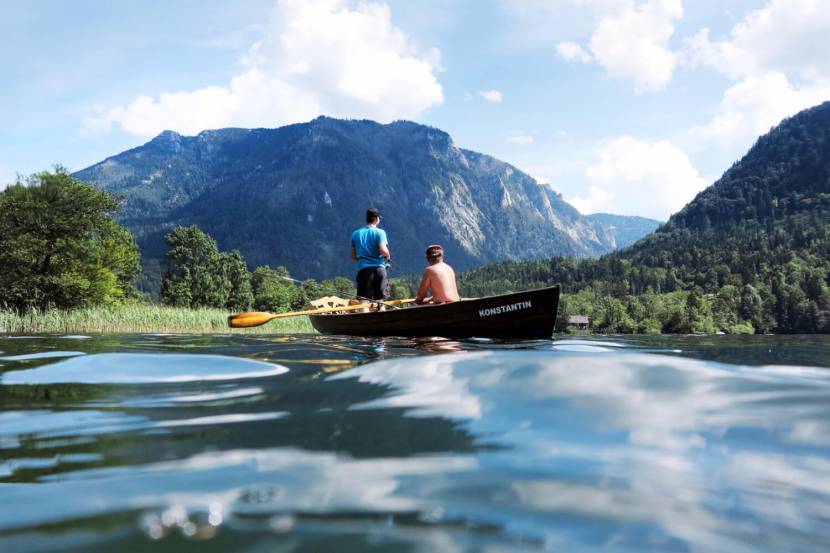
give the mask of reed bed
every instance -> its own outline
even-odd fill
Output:
[[[276,319],[262,326],[245,329],[230,329],[227,324],[228,311],[218,309],[193,309],[147,304],[104,306],[66,310],[33,311],[21,315],[12,311],[0,310],[0,334],[87,333],[213,333],[230,334],[316,333],[307,316]]]

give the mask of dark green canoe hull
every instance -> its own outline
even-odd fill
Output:
[[[485,337],[490,338],[548,338],[552,336],[558,305],[560,290],[558,286],[522,292],[461,301],[447,304],[417,306],[364,313],[346,313],[310,315],[311,323],[320,333],[357,336],[409,336],[413,337],[436,336],[451,338]]]

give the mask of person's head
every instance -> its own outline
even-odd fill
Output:
[[[376,208],[369,208],[366,213],[366,220],[367,224],[379,223],[381,218],[380,211]]]
[[[427,247],[426,252],[426,257],[430,264],[435,264],[443,261],[443,254],[444,256],[443,247],[440,245],[435,244]]]

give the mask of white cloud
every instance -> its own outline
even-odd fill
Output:
[[[605,14],[623,9],[630,5],[633,0],[500,0],[501,7],[514,17],[526,23],[536,22],[548,28],[548,34],[552,30],[559,32],[569,30],[573,33],[575,23],[581,26],[588,13],[589,21],[595,23],[596,19]]]
[[[261,41],[252,46],[242,63],[245,70],[226,85],[162,94],[157,98],[141,96],[125,106],[114,107],[99,115],[86,118],[83,126],[88,130],[107,129],[116,124],[129,133],[152,136],[166,128],[190,134],[206,129],[230,126],[276,126],[310,119],[320,114],[387,121],[402,118],[417,118],[425,109],[443,102],[443,91],[434,73],[441,70],[439,50],[433,48],[420,55],[403,32],[392,25],[390,8],[384,3],[362,3],[350,10],[345,0],[281,0],[277,5]]]
[[[756,139],[787,116],[830,99],[830,58],[827,54],[826,37],[830,32],[830,12],[823,3],[815,0],[771,0],[762,8],[749,13],[731,29],[728,39],[712,42],[708,29],[703,29],[685,42],[685,60],[689,65],[711,67],[738,82],[726,90],[716,113],[709,122],[691,128],[686,134],[693,148],[704,149],[716,145],[718,149],[716,154],[726,160],[733,160],[746,152]]]
[[[715,143],[732,158],[742,155],[752,144],[758,136],[764,134],[786,117],[806,108],[830,99],[830,82],[820,84],[806,85],[800,88],[793,87],[785,75],[780,73],[768,73],[748,77],[729,88],[725,93],[715,116],[706,124],[694,127],[687,132],[693,143],[701,147]]]
[[[587,197],[575,196],[568,198],[567,201],[579,210],[583,214],[588,214],[606,211],[611,211],[606,206],[608,205],[609,195],[604,189],[590,184]]]
[[[533,136],[523,132],[519,131],[510,134],[506,140],[511,143],[523,145],[529,145],[534,143],[535,141]]]
[[[693,166],[685,153],[667,141],[650,143],[626,136],[600,143],[596,153],[599,159],[597,163],[586,168],[585,175],[589,184],[589,193],[587,197],[572,197],[567,200],[583,213],[603,211],[621,214],[640,215],[663,220],[678,210],[709,184]]]
[[[587,48],[573,41],[560,41],[556,48],[559,56],[567,61],[578,61],[584,63],[594,61],[603,67],[608,77],[634,80],[637,92],[654,91],[664,88],[671,78],[681,56],[669,48],[669,41],[674,33],[674,22],[683,16],[682,0],[647,0],[637,3],[632,0],[592,0],[581,2],[574,0],[560,0],[550,3],[562,9],[578,7],[587,11],[594,17],[593,28]],[[551,5],[544,6],[536,1],[522,1],[512,12],[527,19],[528,12],[535,11],[541,18],[550,11]]]
[[[592,60],[592,56],[587,52],[578,44],[574,42],[560,42],[557,46],[557,52],[560,57],[567,61],[578,61],[586,64]]]
[[[483,409],[481,400],[470,390],[470,379],[457,376],[455,370],[456,366],[451,356],[434,356],[416,366],[407,360],[382,363],[360,367],[359,371],[339,374],[332,377],[331,380],[358,377],[359,381],[393,386],[397,389],[397,393],[363,403],[353,405],[351,409],[365,409],[410,407],[408,416],[425,417],[432,417],[436,416],[458,418],[477,419],[481,417]],[[490,355],[486,352],[465,354],[466,360],[485,359]]]
[[[830,76],[830,58],[826,44],[830,28],[830,12],[826,3],[818,0],[772,0],[762,8],[751,12],[740,22],[733,27],[728,40],[712,42],[709,37],[709,29],[703,29],[685,42],[690,63],[711,66],[733,78],[739,78],[769,72],[791,73],[809,80],[824,79]]]
[[[479,91],[477,94],[484,99],[489,102],[496,103],[501,103],[503,98],[501,92],[497,90],[490,90],[486,91]]]
[[[635,82],[638,91],[653,91],[663,88],[670,80],[678,58],[668,47],[668,43],[674,31],[673,21],[681,18],[683,14],[681,0],[650,0],[637,6],[631,5],[615,14],[603,17],[590,39],[589,49],[599,64],[603,66],[610,77],[629,78]]]

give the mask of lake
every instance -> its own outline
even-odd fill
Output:
[[[118,335],[114,336],[0,336],[0,551],[437,551],[770,551],[828,551],[830,537],[830,336],[746,336],[566,337],[530,342],[363,339],[311,335],[247,336]]]

